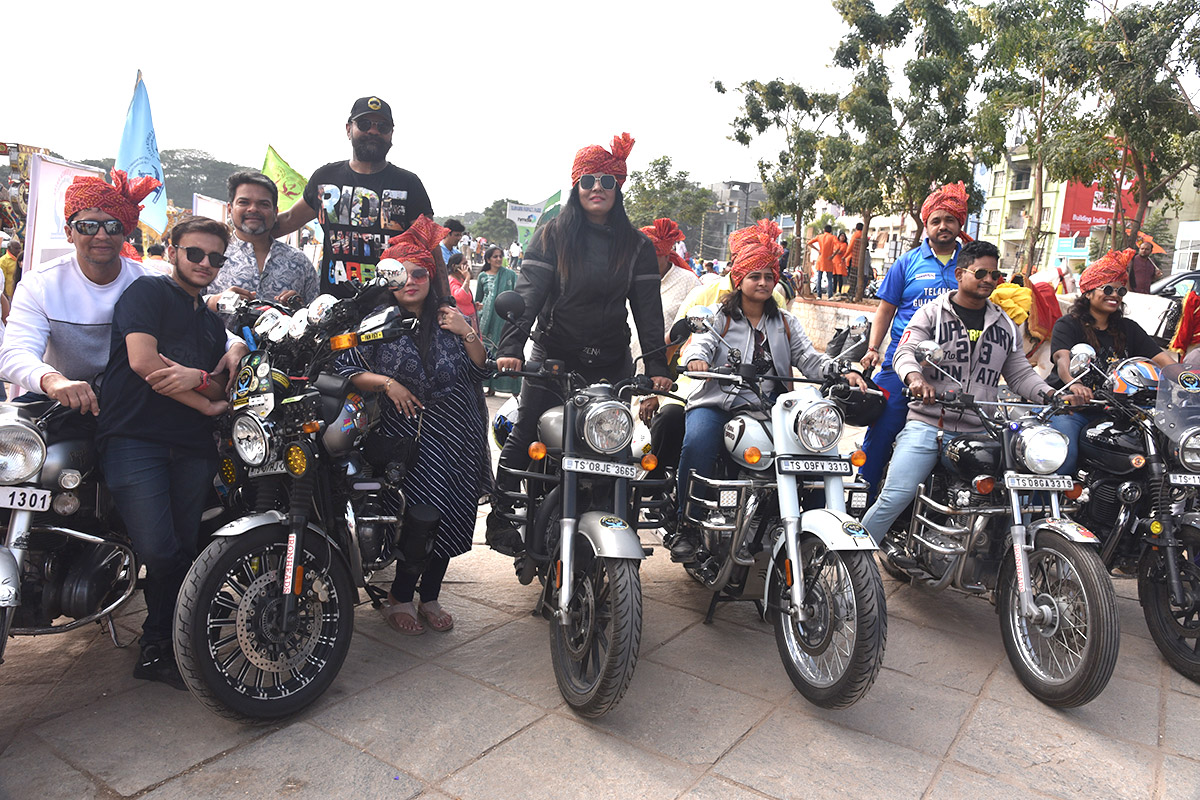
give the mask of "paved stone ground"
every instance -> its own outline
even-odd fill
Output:
[[[795,692],[780,663],[771,631],[748,603],[724,604],[712,625],[703,625],[707,594],[660,550],[642,565],[645,619],[638,671],[621,705],[600,721],[579,719],[561,700],[551,671],[547,623],[530,615],[538,590],[516,583],[509,560],[480,545],[451,563],[442,602],[458,619],[454,631],[406,638],[393,633],[369,605],[359,606],[351,651],[335,685],[314,706],[282,726],[246,727],[215,717],[185,693],[131,678],[136,651],[116,649],[97,626],[58,636],[13,640],[0,671],[0,798],[354,797],[359,798],[672,798],[737,800],[829,796],[860,798],[1200,798],[1200,687],[1174,674],[1148,637],[1132,580],[1118,579],[1123,640],[1115,675],[1103,695],[1084,708],[1061,712],[1042,705],[1021,688],[1004,654],[996,613],[986,601],[949,594],[933,596],[885,578],[890,630],[883,670],[869,694],[851,709],[831,713],[808,704]],[[140,625],[142,609],[131,606],[118,622],[131,639]]]

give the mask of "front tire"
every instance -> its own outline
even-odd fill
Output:
[[[783,553],[776,560],[771,573],[768,597],[778,650],[789,677],[796,688],[807,700],[820,707],[834,709],[852,705],[866,694],[879,672],[886,644],[887,626],[886,603],[881,579],[870,552],[828,550],[819,538],[808,535],[801,537],[800,546],[808,621],[801,622],[784,610],[791,606]]]
[[[642,598],[638,560],[596,557],[585,537],[579,537],[572,580],[573,592],[567,625],[552,617],[550,624],[552,665],[561,694],[574,711],[585,717],[600,717],[619,704],[631,680],[639,653],[642,619]],[[557,605],[557,592],[550,592],[550,600]]]
[[[1184,547],[1178,552],[1179,571],[1185,594],[1193,601],[1185,608],[1173,604],[1167,578],[1166,549],[1146,549],[1139,563],[1138,572],[1139,597],[1150,635],[1164,657],[1175,670],[1188,679],[1200,683],[1200,568],[1194,560],[1200,551],[1200,534],[1194,529],[1186,528],[1179,531]]]
[[[1094,550],[1051,534],[1042,534],[1029,557],[1029,577],[1035,603],[1055,609],[1050,620],[1039,625],[1021,615],[1014,559],[1009,557],[997,588],[1002,637],[1006,651],[1019,680],[1030,693],[1049,706],[1064,708],[1082,706],[1099,696],[1108,683],[1116,664],[1120,635],[1115,593],[1098,554]]]
[[[326,539],[312,532],[306,533],[300,563],[303,567],[303,593],[298,599],[299,625],[290,633],[283,632],[277,622],[281,600],[280,565],[287,551],[287,530],[282,526],[268,526],[233,537],[218,537],[192,565],[181,589],[176,609],[175,652],[183,679],[194,696],[216,714],[245,723],[263,723],[292,715],[312,703],[331,685],[343,663],[351,641],[356,593],[345,562]]]

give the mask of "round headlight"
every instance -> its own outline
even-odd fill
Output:
[[[632,415],[627,405],[617,401],[609,400],[594,403],[586,410],[583,421],[583,436],[588,446],[598,452],[608,454],[616,453],[628,447],[632,440],[634,424]]]
[[[43,439],[35,429],[22,422],[13,421],[0,425],[0,484],[7,485],[17,484],[30,480],[40,472],[46,457],[46,451]]]
[[[1055,473],[1065,462],[1068,450],[1068,440],[1064,434],[1048,426],[1036,425],[1023,428],[1018,432],[1014,442],[1014,452],[1019,465],[1031,472],[1042,475]]]
[[[320,324],[324,322],[338,301],[334,296],[327,294],[320,294],[308,306],[308,316],[311,323],[316,324]]]
[[[844,421],[840,410],[833,402],[821,401],[813,404],[796,416],[793,430],[803,446],[811,451],[822,452],[835,446],[841,438]]]
[[[235,449],[239,457],[249,466],[260,466],[266,462],[269,454],[269,437],[262,423],[254,415],[242,414],[235,418],[232,427],[232,438]]]
[[[1200,472],[1200,429],[1193,429],[1186,432],[1181,439],[1178,455],[1181,464],[1186,468],[1195,472]]]

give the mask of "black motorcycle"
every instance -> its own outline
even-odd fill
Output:
[[[400,485],[415,443],[386,437],[376,426],[375,400],[356,391],[348,379],[331,373],[331,364],[340,352],[367,341],[385,341],[415,333],[417,321],[394,306],[364,316],[392,286],[401,286],[407,278],[402,265],[380,263],[378,283],[342,300],[324,294],[290,316],[276,307],[241,309],[237,313],[259,316],[249,332],[253,350],[242,359],[230,391],[231,412],[223,432],[222,476],[252,512],[219,529],[189,571],[180,593],[176,609],[175,652],[185,682],[196,697],[216,714],[247,722],[277,719],[299,711],[319,697],[336,678],[350,644],[358,587],[365,587],[377,603],[384,592],[366,584],[372,573],[401,558],[405,568],[422,568],[437,527],[437,513],[428,506],[406,507]]]

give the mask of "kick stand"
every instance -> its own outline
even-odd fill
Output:
[[[111,614],[104,616],[100,621],[101,625],[106,629],[115,647],[122,649],[126,648],[133,640],[132,638],[124,643],[120,642],[114,620]]]
[[[713,593],[703,624],[712,624],[715,611],[719,603],[729,602],[744,601],[748,598],[725,595],[721,590]],[[765,620],[765,611],[760,600],[756,598],[750,598],[750,601],[754,603],[760,618]]]
[[[387,596],[388,592],[372,584],[368,583],[364,587],[367,593],[373,608],[379,609],[383,606],[383,601]]]

